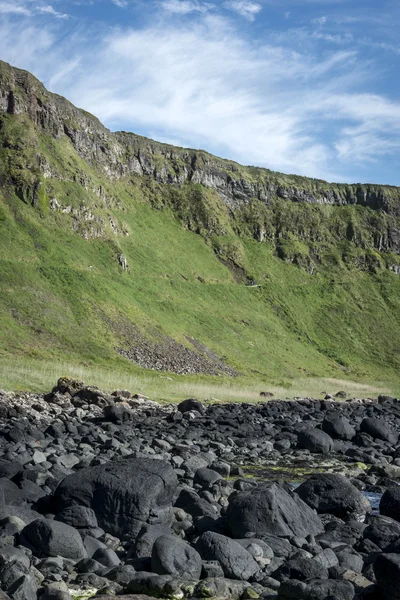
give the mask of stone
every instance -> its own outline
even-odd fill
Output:
[[[202,569],[202,560],[200,554],[188,544],[176,536],[170,535],[163,535],[156,540],[152,549],[151,562],[152,571],[160,575],[172,575],[186,579],[199,580]]]
[[[383,495],[381,499],[379,509],[381,515],[389,517],[399,522],[400,522],[400,486],[398,487],[392,487],[387,489]]]
[[[203,559],[208,561],[215,560],[219,562],[224,572],[225,577],[233,579],[247,580],[259,571],[259,566],[250,553],[237,542],[225,536],[209,531],[200,536],[196,544],[196,548]]]
[[[52,520],[44,519],[38,519],[25,527],[20,534],[20,544],[25,546],[32,550],[33,554],[40,558],[61,556],[76,560],[86,557],[86,551],[83,544],[82,539],[77,530],[66,524]]]
[[[360,431],[369,435],[375,439],[378,439],[389,442],[391,444],[396,444],[399,437],[397,433],[393,431],[385,421],[381,419],[371,418],[365,418],[361,423],[360,427]]]
[[[59,513],[71,505],[85,506],[92,509],[96,515],[99,526],[109,533],[118,537],[137,534],[143,524],[152,516],[152,521],[162,523],[171,520],[171,509],[174,493],[177,486],[177,477],[170,465],[164,461],[145,458],[133,458],[129,457],[123,460],[107,463],[103,465],[83,469],[65,478],[58,487],[55,494],[55,502]]]
[[[301,484],[295,491],[303,501],[320,514],[328,513],[342,519],[361,519],[365,517],[366,513],[371,512],[371,507],[369,502],[356,487],[351,484],[345,477],[339,474],[316,474],[311,477]]]
[[[243,538],[249,536],[258,537],[262,534],[269,534],[273,536],[306,536],[310,534],[317,534],[323,531],[323,526],[321,521],[314,511],[307,506],[298,495],[288,491],[278,484],[272,484],[260,486],[250,491],[238,493],[229,503],[226,515],[228,528],[234,538]]]
[[[377,582],[379,586],[384,592],[384,600],[396,600],[400,599],[400,554],[380,554],[374,563],[373,567]]]
[[[327,415],[324,420],[322,424],[322,430],[330,436],[335,439],[346,440],[352,440],[356,434],[354,427],[350,423],[348,419],[342,415],[335,413],[336,414]]]
[[[302,431],[298,435],[298,446],[299,448],[308,450],[313,453],[318,453],[327,454],[331,452],[334,448],[334,444],[332,438],[326,433],[318,429],[311,429]]]

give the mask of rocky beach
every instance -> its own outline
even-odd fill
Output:
[[[61,600],[124,597],[130,600],[205,598],[244,600],[254,598],[292,600],[397,600],[400,596],[400,401],[382,395],[377,399],[340,399],[328,396],[324,401],[304,398],[291,401],[265,400],[252,404],[203,404],[192,398],[175,405],[158,404],[144,397],[120,390],[109,394],[64,377],[45,395],[0,392],[0,583],[2,600]]]

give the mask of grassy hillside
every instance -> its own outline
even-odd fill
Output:
[[[359,206],[309,205],[275,197],[268,205],[256,199],[230,208],[215,190],[196,184],[169,185],[142,174],[110,180],[101,170],[81,157],[67,136],[54,137],[43,131],[26,115],[0,114],[0,387],[18,389],[45,389],[61,374],[73,374],[108,388],[130,386],[159,398],[180,398],[192,393],[204,397],[252,399],[263,389],[273,389],[288,396],[347,388],[354,393],[400,392],[400,277],[391,270],[399,264],[399,255],[382,248],[390,217],[385,211]],[[180,375],[146,370],[121,355],[120,349],[127,351],[139,339],[155,347],[171,339],[194,352],[213,353],[238,376]],[[125,256],[129,268],[123,271],[118,257]]]

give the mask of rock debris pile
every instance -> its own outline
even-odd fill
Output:
[[[49,395],[0,393],[0,600],[67,600],[93,597],[109,600],[117,594],[126,600],[173,599],[357,600],[400,600],[400,401],[382,395],[378,401],[320,401],[308,399],[231,405],[213,404],[206,406],[191,398],[176,406],[161,405],[123,390],[108,394],[63,377]],[[381,493],[380,512],[374,511],[364,491]],[[306,478],[300,464],[315,472]]]

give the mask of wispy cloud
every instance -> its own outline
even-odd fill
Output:
[[[126,8],[128,5],[128,1],[126,0],[111,0],[113,4],[120,8]]]
[[[320,17],[319,17],[312,19],[312,22],[313,24],[322,25],[326,24],[328,20],[326,16],[322,16]]]
[[[215,7],[216,6],[212,4],[207,2],[199,2],[195,0],[164,0],[161,5],[164,10],[169,11],[173,13],[185,15],[193,12],[204,13]]]
[[[256,2],[249,0],[227,0],[224,4],[225,7],[235,12],[251,21],[253,21],[258,13],[262,10],[262,5]]]
[[[13,14],[27,16],[31,14],[31,11],[29,10],[24,6],[15,2],[0,2],[0,14]]]
[[[54,17],[64,19],[68,19],[70,15],[56,11],[51,5],[46,5],[44,6],[40,6],[36,8],[36,11],[40,13],[50,15]]]
[[[181,0],[178,5],[197,14],[188,20],[161,18],[144,27],[95,30],[77,29],[65,35],[61,20],[35,27],[31,18],[15,22],[10,18],[0,28],[0,56],[7,61],[32,71],[50,87],[101,118],[109,127],[135,131],[184,146],[201,147],[248,164],[263,165],[273,169],[338,180],[348,178],[352,172],[366,172],[365,165],[400,151],[400,103],[391,100],[382,93],[373,93],[374,65],[362,59],[355,46],[330,45],[322,53],[316,48],[321,41],[313,36],[326,34],[311,26],[302,30],[291,29],[279,35],[269,35],[256,45],[227,13],[197,9],[208,4]],[[175,0],[163,3],[174,7]]]

